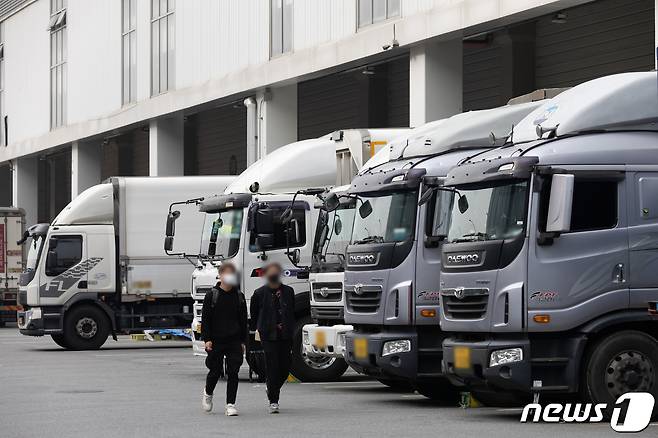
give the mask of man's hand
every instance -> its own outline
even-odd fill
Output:
[[[206,341],[205,344],[205,350],[208,351],[212,351],[213,345],[212,341]]]

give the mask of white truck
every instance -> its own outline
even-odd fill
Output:
[[[25,224],[25,214],[22,209],[10,207],[0,207],[0,327],[4,327],[7,322],[16,322],[18,284],[19,276],[23,269],[24,261],[24,252],[21,245],[17,243],[21,238]]]
[[[301,332],[304,324],[310,323],[308,267],[311,263],[316,229],[319,213],[315,207],[316,195],[331,187],[349,182],[366,159],[393,138],[403,133],[405,129],[340,130],[324,137],[292,143],[274,151],[248,168],[221,194],[201,201],[189,200],[180,204],[197,203],[206,217],[202,230],[201,249],[196,270],[192,274],[195,319],[192,325],[194,355],[205,355],[200,335],[202,302],[205,295],[216,283],[217,267],[222,260],[229,260],[236,265],[241,275],[240,285],[248,300],[255,289],[263,284],[260,274],[262,267],[269,262],[277,261],[284,267],[285,283],[294,288],[296,293],[296,314],[298,322],[296,329],[292,370],[293,375],[304,381],[330,380],[340,376],[345,370],[344,365],[328,360],[315,361],[303,353]],[[173,241],[174,232],[167,237],[170,255],[187,256]],[[290,222],[281,221],[281,214],[291,206]],[[172,210],[169,217],[172,224],[180,214]],[[318,189],[304,192],[308,187]]]
[[[51,224],[38,224],[28,228],[20,242],[29,244],[26,267],[20,279],[18,323],[21,334],[32,336],[50,335],[58,345],[73,350],[96,349],[103,345],[110,333],[115,339],[118,332],[128,333],[157,328],[188,328],[193,316],[189,277],[195,267],[186,260],[177,260],[167,257],[162,247],[162,235],[165,224],[163,216],[173,199],[195,195],[213,193],[226,187],[236,177],[192,177],[132,178],[114,177],[83,192],[61,211]],[[190,213],[178,224],[179,245],[189,252],[198,252],[198,229],[203,225],[204,215]]]

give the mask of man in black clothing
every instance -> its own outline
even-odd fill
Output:
[[[219,282],[204,298],[202,313],[202,336],[207,354],[206,365],[209,369],[202,401],[202,407],[207,412],[212,411],[212,399],[214,390],[222,373],[222,367],[225,359],[227,379],[226,406],[225,413],[228,417],[238,415],[235,405],[238,386],[238,373],[243,361],[243,355],[248,335],[248,321],[246,301],[244,295],[239,291],[237,274],[235,266],[225,261],[219,268]]]
[[[250,308],[252,325],[258,332],[265,353],[267,380],[267,390],[270,406],[270,413],[278,413],[280,389],[287,379],[292,359],[292,342],[295,326],[294,303],[294,290],[290,287],[281,283],[282,268],[277,262],[266,265],[264,272],[266,284],[255,291],[251,299]]]

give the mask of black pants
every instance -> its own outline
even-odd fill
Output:
[[[266,372],[267,377],[266,380],[268,396],[270,403],[279,403],[280,389],[286,381],[288,376],[292,359],[292,340],[283,340],[271,341],[263,340],[262,343],[267,367]]]
[[[222,373],[222,368],[225,357],[227,382],[226,399],[226,404],[234,404],[236,400],[238,385],[238,373],[243,361],[243,355],[241,343],[237,342],[222,344],[213,341],[213,349],[209,351],[205,363],[209,370],[206,380],[206,393],[212,395]]]

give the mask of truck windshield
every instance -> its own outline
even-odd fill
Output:
[[[35,271],[38,265],[39,257],[44,240],[44,236],[37,236],[32,238],[30,242],[27,256],[26,265],[26,272]]]
[[[397,192],[391,192],[375,195],[361,196],[362,203],[369,203],[373,211],[365,217],[361,216],[363,204],[357,209],[358,213],[355,216],[351,242],[356,245],[362,244],[400,242],[410,240],[414,234],[413,230],[415,221],[418,198],[418,191],[412,190]]]
[[[327,263],[342,263],[352,235],[352,230],[354,223],[355,210],[354,202],[349,205],[340,208],[328,213],[322,209],[320,221],[318,221],[318,240],[315,248],[315,252],[314,256],[319,256],[321,260]]]
[[[464,212],[460,211],[458,200],[459,196],[454,196],[452,205],[450,222],[447,241],[451,243],[511,239],[521,235],[525,229],[528,181],[513,181],[489,187],[472,190],[459,190],[459,194],[467,200],[467,207]]]
[[[201,254],[209,257],[224,258],[229,258],[234,257],[237,253],[239,248],[243,216],[243,209],[227,210],[220,213],[206,213],[203,231],[203,236],[201,244]]]

